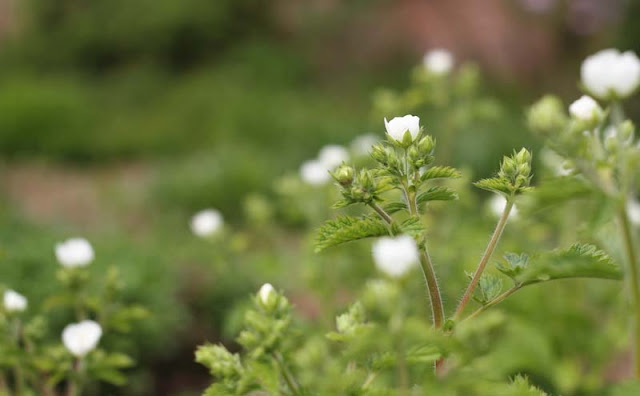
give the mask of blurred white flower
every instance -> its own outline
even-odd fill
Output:
[[[99,324],[91,320],[85,320],[80,322],[67,325],[62,332],[62,340],[65,347],[76,357],[83,357],[91,351],[95,349],[102,335],[102,329]]]
[[[347,149],[342,146],[338,145],[325,145],[320,151],[318,157],[318,161],[324,165],[327,170],[333,170],[343,163],[349,160],[349,155]]]
[[[499,194],[495,194],[489,201],[489,206],[491,213],[497,217],[500,217],[504,211],[507,201],[504,196]],[[518,217],[518,211],[516,205],[514,204],[509,214],[509,218],[514,219]]]
[[[352,142],[350,147],[354,154],[358,156],[363,156],[368,155],[373,145],[379,142],[380,140],[376,135],[372,134],[364,134],[355,138]]]
[[[385,118],[384,121],[386,130],[390,137],[398,142],[402,141],[406,131],[409,131],[410,135],[414,141],[418,135],[420,131],[420,127],[419,123],[420,121],[419,117],[411,115],[406,115],[402,117],[396,117],[389,121]]]
[[[592,94],[601,99],[623,98],[630,95],[640,84],[640,60],[633,51],[627,51],[623,53],[616,49],[606,49],[588,57],[583,62],[581,68],[581,80],[586,89]]]
[[[402,276],[410,270],[419,260],[419,253],[417,245],[415,241],[411,236],[405,235],[401,235],[396,237],[383,237],[378,239],[374,244],[372,250],[374,262],[379,270],[392,277],[397,278]]]
[[[326,184],[332,179],[327,168],[323,163],[318,160],[310,160],[303,163],[300,168],[300,175],[302,180],[309,185],[318,186]]]
[[[640,225],[640,204],[636,199],[630,198],[627,202],[627,208],[626,208],[629,219],[634,225]]]
[[[589,121],[597,119],[601,117],[603,113],[602,109],[594,99],[587,95],[583,95],[578,99],[573,102],[569,107],[569,111],[572,116],[580,120]]]
[[[450,72],[454,65],[454,58],[451,52],[445,49],[439,49],[434,49],[426,53],[423,58],[423,63],[425,68],[430,72],[436,74],[445,74]]]
[[[200,237],[208,237],[218,232],[222,227],[224,222],[222,214],[218,211],[214,209],[206,209],[196,213],[192,218],[190,224],[191,229],[194,234]]]
[[[4,307],[7,312],[21,312],[26,310],[28,303],[26,297],[20,294],[13,290],[8,290],[4,291],[3,299]]]
[[[275,289],[273,287],[270,283],[265,283],[260,289],[258,293],[261,302],[265,305],[267,305],[269,301],[269,299],[272,293],[275,293]]]
[[[83,267],[88,265],[94,260],[94,251],[90,243],[85,238],[70,238],[63,242],[55,245],[55,254],[58,261],[63,267],[71,268],[76,267]]]

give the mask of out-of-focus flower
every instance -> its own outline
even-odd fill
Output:
[[[603,113],[602,109],[594,99],[587,95],[583,95],[569,106],[569,111],[571,115],[577,119],[585,121],[597,121],[602,117]]]
[[[425,68],[430,72],[434,74],[445,74],[450,72],[454,65],[454,58],[451,52],[445,49],[438,48],[440,49],[434,49],[426,53],[423,58],[423,63]]]
[[[378,239],[374,244],[372,250],[374,262],[379,270],[392,277],[397,278],[402,276],[410,270],[419,260],[419,254],[417,245],[415,241],[411,236],[405,235],[401,235],[396,237],[383,237]]]
[[[385,127],[387,132],[390,137],[396,141],[401,142],[403,141],[404,136],[407,131],[410,133],[412,140],[415,140],[418,135],[420,131],[420,127],[419,123],[420,121],[419,117],[411,115],[406,115],[402,117],[396,117],[389,121],[385,118]]]
[[[640,60],[633,51],[627,51],[622,53],[616,49],[606,49],[588,57],[583,62],[581,68],[581,77],[582,83],[588,92],[601,99],[611,99],[624,98],[630,95],[640,84]]]
[[[358,156],[363,156],[367,155],[370,151],[373,145],[379,142],[380,140],[376,135],[372,134],[364,134],[355,138],[352,142],[350,147],[354,154]]]
[[[99,324],[91,320],[85,320],[78,323],[73,323],[66,326],[62,333],[62,340],[65,347],[76,357],[83,357],[91,351],[95,349],[102,335],[102,329]]]
[[[640,225],[640,204],[636,199],[630,198],[627,202],[627,206],[626,208],[629,219],[632,223],[636,225]]]
[[[205,209],[195,214],[192,218],[190,224],[191,229],[194,234],[200,237],[208,237],[218,232],[222,227],[224,222],[222,214],[218,211],[214,209]]]
[[[7,312],[21,312],[27,309],[28,302],[26,297],[13,290],[9,290],[4,291],[3,299],[4,307]]]
[[[275,290],[271,284],[270,283],[266,283],[262,285],[262,286],[259,290],[258,295],[261,302],[266,306],[270,305],[271,301],[271,296],[275,294]]]
[[[310,160],[303,163],[300,168],[300,175],[302,180],[309,185],[318,186],[327,184],[331,179],[331,177],[327,168],[323,163],[318,160]]]
[[[571,167],[568,162],[555,152],[545,147],[541,152],[541,158],[543,163],[557,176],[566,176],[570,175],[574,171]]]
[[[325,145],[320,151],[318,155],[318,161],[324,165],[327,170],[333,170],[344,162],[349,161],[349,155],[347,149],[342,146],[338,145]]]
[[[506,207],[507,201],[505,197],[499,194],[495,194],[489,201],[489,206],[491,213],[497,217],[500,217],[504,211],[505,207]],[[516,205],[514,204],[509,214],[509,218],[514,219],[518,217],[518,211]]]
[[[90,243],[85,238],[70,238],[63,242],[56,245],[55,250],[56,257],[59,263],[64,267],[70,268],[87,266],[94,260],[94,251]]]

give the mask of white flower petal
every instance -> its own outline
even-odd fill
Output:
[[[96,348],[102,335],[102,329],[99,324],[91,320],[86,320],[81,322],[67,325],[62,332],[62,341],[66,348],[76,357],[83,357],[91,351]]]
[[[195,214],[192,218],[190,224],[191,229],[194,234],[200,237],[205,237],[210,236],[220,231],[224,223],[222,214],[218,211],[214,209],[205,209]]]
[[[454,65],[454,58],[451,52],[445,49],[438,48],[430,51],[426,54],[423,59],[423,63],[426,69],[432,73],[437,74],[445,74],[450,72]]]
[[[7,312],[21,312],[26,310],[28,303],[26,297],[20,294],[13,290],[8,290],[4,291],[3,299],[4,307]]]
[[[383,237],[378,239],[374,244],[372,250],[373,258],[377,268],[381,271],[390,276],[396,278],[401,277],[419,262],[419,254],[417,245],[415,241],[411,236],[405,235],[401,235],[396,237]]]
[[[87,266],[94,260],[94,251],[90,243],[85,238],[70,238],[63,242],[56,245],[55,250],[56,257],[58,261],[62,266],[70,268]]]

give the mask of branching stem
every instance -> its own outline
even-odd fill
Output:
[[[470,300],[483,272],[493,253],[499,241],[508,219],[510,213],[514,204],[512,196],[507,201],[506,205],[493,233],[485,251],[479,263],[470,283],[465,291],[459,303],[454,316],[454,319],[460,319],[461,316],[466,306]]]

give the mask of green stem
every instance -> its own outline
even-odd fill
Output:
[[[67,389],[66,396],[79,396],[82,394],[82,390],[84,379],[84,363],[83,358],[79,358],[74,362],[73,369],[73,376],[69,380]]]
[[[300,395],[299,385],[297,383],[295,379],[287,367],[281,354],[275,351],[272,355],[274,359],[277,363],[280,368],[283,377],[288,387],[293,395]]]
[[[444,309],[442,301],[441,294],[433,265],[426,244],[425,240],[420,247],[420,255],[419,255],[421,267],[426,284],[430,299],[433,322],[436,329],[441,328],[444,323]],[[411,216],[419,216],[416,199],[416,195],[414,192],[410,192],[406,188],[405,193],[408,203]]]
[[[521,286],[516,286],[512,288],[501,294],[472,313],[463,320],[471,319],[477,316],[486,310],[498,304],[503,301],[517,291],[520,290]]]
[[[635,250],[631,226],[626,211],[626,207],[623,203],[620,207],[618,214],[618,218],[626,256],[628,262],[629,284],[629,289],[631,294],[630,298],[634,314],[633,333],[633,345],[635,368],[635,378],[640,378],[640,277],[638,269],[637,255]]]
[[[22,364],[21,358],[26,355],[22,354],[16,363],[13,370],[14,374],[15,388],[17,395],[22,395],[24,391],[25,385],[25,379]],[[19,349],[21,349],[21,342],[22,324],[20,318],[16,317],[14,321],[13,327],[14,335],[13,333],[15,345]]]
[[[393,218],[381,207],[376,203],[372,201],[369,205],[381,218],[389,224],[393,223]]]
[[[509,215],[514,204],[513,197],[510,197],[498,222],[485,251],[473,276],[471,281],[461,299],[455,312],[454,319],[459,319],[471,298],[484,270],[494,251],[499,241],[508,219]]]

